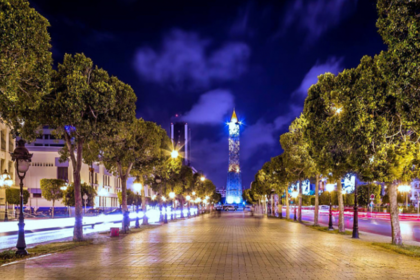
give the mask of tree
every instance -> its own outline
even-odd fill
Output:
[[[0,0],[0,94],[0,106],[1,116],[13,129],[18,134],[22,137],[29,140],[33,139],[35,135],[35,131],[39,124],[39,120],[36,116],[42,97],[50,91],[50,78],[52,62],[50,39],[47,29],[50,23],[34,9],[29,6],[29,2],[25,0]]]
[[[215,191],[215,193],[214,191],[211,197],[211,201],[213,204],[217,204],[218,203],[222,200],[222,196],[219,192]]]
[[[181,218],[184,218],[183,207],[183,206],[185,202],[185,196],[189,194],[191,191],[193,183],[193,172],[191,168],[187,166],[183,165],[180,170],[179,174],[174,174],[174,179],[171,183],[173,190],[175,193],[180,203],[181,207]]]
[[[290,178],[290,174],[288,173],[284,158],[285,158],[284,154],[280,155],[272,158],[270,166],[271,167],[271,171],[276,178],[276,182],[273,187],[274,187],[275,192],[279,195],[280,199],[285,193],[286,213],[286,219],[289,219],[290,215],[289,202],[289,194],[288,190],[291,182]],[[282,212],[280,212],[280,217],[282,216]]]
[[[63,151],[63,159],[70,158],[73,168],[75,207],[76,215],[73,240],[78,241],[83,240],[83,230],[82,226],[83,210],[80,174],[83,158],[83,148],[84,144],[93,140],[97,141],[114,135],[122,122],[130,121],[134,118],[136,97],[131,87],[120,81],[115,77],[110,77],[106,71],[95,66],[91,60],[82,54],[70,55],[66,54],[63,63],[58,65],[58,70],[53,73],[53,90],[49,95],[45,96],[40,116],[43,122],[49,124],[58,138],[64,138],[66,145]]]
[[[129,189],[127,189],[126,196],[127,205],[139,205],[141,200],[142,200],[142,196],[140,195],[138,195],[131,190]],[[122,193],[123,192],[118,192],[117,194],[120,205],[122,205],[123,204]]]
[[[366,185],[362,185],[358,187],[358,192],[357,197],[358,195],[358,201],[359,205],[363,205],[367,207],[370,203],[371,202],[370,197],[373,193],[375,196],[374,202],[375,204],[379,204],[381,200],[381,198],[380,194],[381,188],[379,185],[373,184],[368,184]]]
[[[86,183],[82,183],[81,186],[81,195],[82,197],[86,194],[88,197],[86,204],[86,206],[91,207],[93,207],[95,198],[97,196],[97,192],[94,187]],[[72,183],[68,185],[66,190],[64,191],[63,192],[63,204],[66,206],[74,207],[76,205],[74,187],[75,183]]]
[[[63,197],[63,193],[61,189],[66,183],[64,180],[58,179],[41,179],[40,184],[42,195],[46,200],[51,201],[52,201],[52,218],[54,218],[54,211],[55,201],[62,198]]]
[[[141,119],[137,119],[132,122],[120,122],[118,129],[116,134],[110,137],[104,137],[97,142],[100,148],[98,158],[105,166],[108,171],[116,175],[121,179],[122,191],[122,207],[124,214],[122,232],[126,232],[129,230],[130,222],[128,214],[127,199],[127,179],[132,173],[133,167],[137,165],[137,175],[143,170],[140,167],[152,162],[156,154],[160,153],[160,129],[154,122],[147,122]],[[144,195],[144,187],[142,193]]]
[[[294,120],[289,128],[289,132],[281,135],[280,140],[281,145],[284,150],[284,157],[287,173],[288,171],[293,181],[298,181],[299,189],[298,221],[302,223],[302,181],[305,179],[317,174],[317,170],[315,162],[310,154],[309,145],[304,136],[304,132],[307,126],[307,122],[304,116],[302,114],[300,117]]]
[[[11,188],[7,188],[6,191],[6,195],[7,203],[10,204],[14,204],[19,205],[20,203],[20,189]],[[23,190],[23,203],[24,205],[28,203],[28,200],[30,195],[28,191],[27,190]]]

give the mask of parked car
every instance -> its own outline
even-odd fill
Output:
[[[217,205],[213,208],[217,211],[222,211],[223,210],[223,206],[221,205]]]
[[[234,206],[230,205],[231,206],[226,206],[224,207],[224,211],[235,211],[238,209]]]
[[[252,211],[252,210],[251,206],[245,206],[244,209],[244,211]]]
[[[117,208],[115,209],[114,209],[110,211],[105,213],[105,215],[112,215],[121,214],[122,216],[123,212],[121,208]]]
[[[329,205],[319,205],[319,211],[329,211]]]

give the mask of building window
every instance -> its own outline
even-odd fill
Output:
[[[42,197],[41,193],[33,193],[33,198],[41,198]]]
[[[57,167],[57,179],[61,179],[67,181],[68,181],[68,167]]]

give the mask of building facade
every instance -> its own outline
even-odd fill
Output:
[[[60,156],[59,152],[65,144],[64,140],[60,139],[55,139],[51,129],[44,127],[42,135],[37,138],[35,142],[27,144],[26,146],[29,152],[33,154],[31,165],[26,175],[24,183],[30,194],[28,206],[35,208],[42,207],[51,207],[52,203],[41,196],[40,179],[61,179],[71,183],[74,181],[73,176],[73,169],[72,165],[68,160],[64,162],[60,162]],[[117,193],[121,191],[121,180],[108,171],[103,164],[96,164],[88,165],[82,162],[81,175],[81,182],[92,185],[98,194],[94,201],[95,207],[102,207],[107,208],[120,206]],[[131,188],[134,178],[128,178],[127,187]],[[145,190],[146,196],[151,196],[152,192],[146,185]],[[60,200],[55,202],[56,207],[64,206]]]
[[[183,159],[183,164],[187,166],[191,166],[191,132],[189,127],[187,123],[181,122],[171,123],[170,132],[170,136],[173,146],[180,154]]]
[[[10,132],[10,128],[0,119],[0,174],[2,174],[6,171],[10,175],[12,180],[15,181],[15,170],[13,161],[12,161],[10,153],[14,151],[15,147],[15,140]],[[0,181],[0,204],[2,215],[4,215],[4,211],[6,204],[6,188],[9,187],[5,185],[1,179]],[[17,187],[15,184],[11,187]]]
[[[228,123],[229,129],[229,136],[228,140],[229,148],[229,160],[227,181],[226,190],[226,204],[238,204],[242,202],[242,192],[243,190],[242,185],[240,163],[240,123],[234,109],[230,122]]]

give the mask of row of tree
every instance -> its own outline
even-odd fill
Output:
[[[302,115],[292,122],[287,133],[280,136],[280,142],[284,152],[264,165],[255,178],[252,192],[260,195],[272,190],[288,196],[287,190],[290,185],[308,178],[314,178],[316,183],[314,224],[318,224],[319,182],[321,177],[327,178],[330,183],[337,183],[339,214],[339,231],[344,232],[343,201],[341,179],[349,173],[357,175],[364,182],[382,182],[386,185],[389,197],[393,244],[402,244],[402,239],[398,216],[397,191],[398,184],[406,184],[418,177],[419,170],[420,108],[420,36],[420,2],[407,0],[377,0],[378,19],[376,25],[388,49],[372,57],[364,56],[357,67],[345,70],[337,75],[326,73],[318,77],[318,82],[309,88]],[[299,207],[302,202],[301,188],[299,188]],[[299,209],[299,221],[301,217]]]
[[[73,170],[75,213],[74,241],[83,240],[82,217],[83,209],[80,172],[83,162],[90,164],[97,162],[103,163],[108,170],[121,179],[122,185],[122,208],[124,212],[123,231],[127,231],[129,226],[127,203],[127,180],[129,176],[137,176],[160,194],[165,195],[172,189],[179,195],[185,195],[185,191],[191,189],[184,184],[191,170],[182,166],[180,158],[171,158],[170,153],[174,148],[164,129],[152,122],[136,119],[135,114],[137,97],[132,88],[93,63],[91,59],[80,53],[75,55],[65,54],[62,62],[53,70],[53,61],[51,53],[50,36],[47,30],[49,22],[34,9],[30,7],[29,2],[25,0],[0,0],[0,9],[1,13],[0,28],[0,104],[1,116],[13,130],[14,134],[29,141],[34,140],[39,133],[42,126],[47,125],[52,128],[57,139],[64,139],[66,146],[61,150],[62,160],[70,160]],[[198,195],[211,195],[215,188],[207,179],[204,186],[197,190]]]

